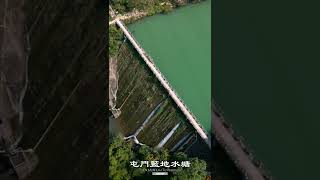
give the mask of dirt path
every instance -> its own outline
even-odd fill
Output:
[[[145,16],[147,16],[147,12],[140,11],[136,10],[133,11],[122,15],[123,14],[117,14],[109,4],[109,13],[112,18],[112,19],[113,20],[109,21],[109,25],[115,24],[116,23],[116,19],[118,19],[122,21],[124,20],[131,19],[139,19]]]
[[[128,13],[122,15],[120,14],[116,16],[115,17],[112,21],[109,21],[109,25],[113,24],[117,21],[115,20],[118,19],[122,21],[124,20],[131,19],[139,19],[147,15],[147,13],[142,11],[139,11],[135,10],[135,11]],[[110,13],[113,14],[115,13]]]

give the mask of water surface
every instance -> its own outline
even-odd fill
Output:
[[[188,107],[195,115],[207,132],[211,132],[211,120],[210,116],[211,100],[211,1],[206,1],[201,3],[187,6],[176,10],[166,15],[160,15],[149,17],[130,25],[129,28],[135,37],[146,51],[153,59],[160,70],[173,87],[177,93],[184,101]]]
[[[213,73],[214,90],[213,95],[215,99],[223,108],[227,121],[231,122],[235,130],[246,139],[247,143],[258,159],[264,163],[276,180],[303,180],[320,179],[319,170],[319,161],[320,143],[319,139],[320,115],[319,107],[320,97],[320,86],[319,82],[320,72],[319,49],[318,45],[319,39],[315,40],[320,29],[314,29],[316,8],[308,8],[307,12],[302,10],[303,3],[277,3],[235,1],[227,3],[221,2],[219,6],[215,26],[216,31]],[[307,41],[314,41],[317,45],[311,44]]]

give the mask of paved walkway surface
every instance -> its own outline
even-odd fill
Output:
[[[147,13],[142,11],[135,10],[131,12],[124,14],[117,14],[109,4],[109,13],[112,19],[113,20],[109,21],[109,25],[115,24],[116,23],[116,19],[123,20],[130,19],[134,18],[132,19],[138,19],[147,15]]]

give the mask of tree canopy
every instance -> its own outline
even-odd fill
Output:
[[[161,10],[158,12],[167,12],[171,10],[172,8],[181,6],[185,5],[189,3],[194,3],[203,1],[205,0],[110,0],[111,3],[114,9],[121,13],[121,14],[132,11],[134,9],[136,9],[142,11],[156,11],[156,9]]]
[[[109,52],[110,56],[114,56],[116,53],[119,47],[119,43],[120,43],[123,37],[123,34],[116,26],[112,25],[110,26],[109,27]]]
[[[117,136],[113,138],[109,147],[109,179],[116,180],[142,179],[150,179],[150,175],[146,174],[141,168],[134,168],[130,165],[130,161],[190,161],[190,168],[179,167],[177,171],[169,175],[166,179],[175,180],[186,180],[184,179],[193,180],[203,180],[207,177],[206,166],[206,162],[197,158],[189,158],[185,153],[181,152],[176,153],[172,154],[167,151],[169,150],[163,149],[156,151],[146,146],[140,146],[136,147],[129,141],[125,141],[122,136]]]
[[[172,10],[172,3],[168,0],[111,0],[112,7],[121,14],[122,14],[133,11],[135,9],[141,11],[147,12],[148,15],[152,15],[158,13],[164,13],[168,12]]]

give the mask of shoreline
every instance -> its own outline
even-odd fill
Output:
[[[118,18],[122,21],[127,25],[133,23],[134,23],[148,17],[159,15],[166,15],[172,13],[177,10],[182,8],[186,7],[203,3],[211,0],[203,0],[205,1],[193,2],[186,2],[185,4],[178,6],[175,7],[174,5],[170,4],[171,9],[169,10],[171,11],[164,12],[160,12],[152,14],[148,14],[148,12],[144,11],[140,11],[136,9],[135,9],[132,11],[125,13],[126,14],[118,14],[113,10],[112,5],[109,5],[109,14],[113,14],[111,16],[113,18],[110,22],[109,20],[109,25],[113,25],[115,24],[115,20]],[[116,16],[114,19],[112,16],[113,15],[115,15],[116,13]],[[161,4],[162,7],[165,4]],[[110,13],[110,9],[111,11],[113,13]],[[121,16],[119,17],[117,17],[119,15]]]

